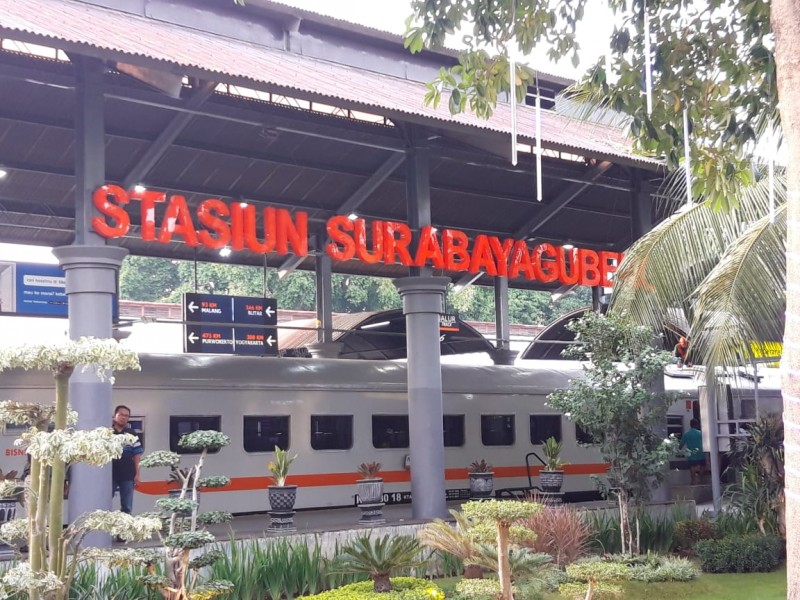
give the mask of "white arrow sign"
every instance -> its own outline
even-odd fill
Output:
[[[267,344],[271,347],[272,347],[275,342],[276,344],[276,339],[275,341],[271,335],[266,339]]]
[[[198,336],[196,336],[194,332],[190,332],[188,336],[188,340],[193,344],[200,339]]]
[[[267,317],[271,317],[273,313],[273,308],[272,310],[271,306],[267,306],[264,311],[264,312]]]
[[[192,313],[194,313],[197,309],[198,307],[193,301],[189,303],[187,307],[190,311]]]

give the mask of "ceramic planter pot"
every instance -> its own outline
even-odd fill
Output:
[[[560,492],[562,485],[563,487],[564,474],[564,470],[556,470],[552,471],[546,470],[541,470],[539,476],[539,481],[541,489],[545,492],[555,493]]]
[[[470,491],[470,497],[476,499],[488,498],[492,497],[493,489],[493,472],[486,472],[484,473],[469,473]]]
[[[296,499],[297,489],[297,485],[287,485],[283,486],[268,486],[268,499],[270,507],[269,513],[271,521],[268,531],[273,532],[290,532],[297,531],[293,521],[295,512],[293,509]]]
[[[18,504],[16,498],[0,498],[0,525],[15,519]],[[4,560],[12,557],[14,552],[12,547],[6,544],[0,543],[0,555]]]
[[[358,498],[358,505],[361,511],[361,516],[359,523],[367,525],[372,525],[385,523],[385,519],[382,512],[383,504],[383,478],[374,478],[372,479],[363,479],[356,482]]]

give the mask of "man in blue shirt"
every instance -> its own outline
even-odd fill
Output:
[[[690,421],[690,429],[683,434],[680,441],[680,448],[685,447],[687,460],[691,475],[691,484],[694,485],[701,483],[701,479],[705,469],[705,456],[703,451],[702,436],[700,429],[700,422],[696,419]]]
[[[120,511],[130,514],[132,510],[134,488],[139,484],[139,464],[143,450],[141,443],[137,435],[137,441],[133,444],[124,447],[122,457],[112,460],[112,496],[118,489],[120,496]],[[115,408],[112,425],[115,434],[135,434],[128,424],[130,416],[130,409],[124,405],[120,405]]]

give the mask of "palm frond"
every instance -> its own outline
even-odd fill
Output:
[[[372,577],[387,575],[401,569],[414,568],[424,564],[425,560],[420,554],[420,546],[415,538],[408,536],[400,536],[392,537],[386,535],[375,540],[365,536],[360,537],[346,547],[330,565],[330,571],[334,573],[366,573]]]
[[[610,309],[614,313],[625,314],[635,322],[651,326],[657,331],[661,331],[668,314],[681,309],[690,323],[693,317],[690,300],[695,290],[717,264],[725,252],[749,226],[769,212],[768,182],[763,179],[744,190],[736,209],[723,212],[714,210],[706,203],[683,207],[676,214],[662,222],[635,243],[627,252],[616,277]],[[785,190],[783,177],[776,177],[776,189]],[[663,195],[673,194],[677,188],[668,183]],[[785,198],[783,193],[777,195],[777,201],[782,204]]]
[[[469,524],[468,520],[458,511],[450,510],[450,512],[456,520],[456,527],[452,526],[443,520],[437,519],[418,532],[418,539],[426,546],[454,555],[463,560],[468,558],[475,554],[475,546],[467,531]]]
[[[785,252],[786,230],[786,204],[776,211],[774,222],[768,215],[757,222],[739,238],[696,290],[696,315],[692,325],[692,351],[703,357],[703,362],[708,366],[733,365],[752,358],[751,345],[782,340],[786,297],[786,257]]]

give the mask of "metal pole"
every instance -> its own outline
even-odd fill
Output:
[[[719,447],[719,429],[717,421],[717,395],[716,378],[714,369],[706,367],[705,397],[706,401],[705,421],[704,426],[708,432],[708,449],[710,456],[710,468],[713,508],[714,514],[718,514],[721,507],[721,493]]]

